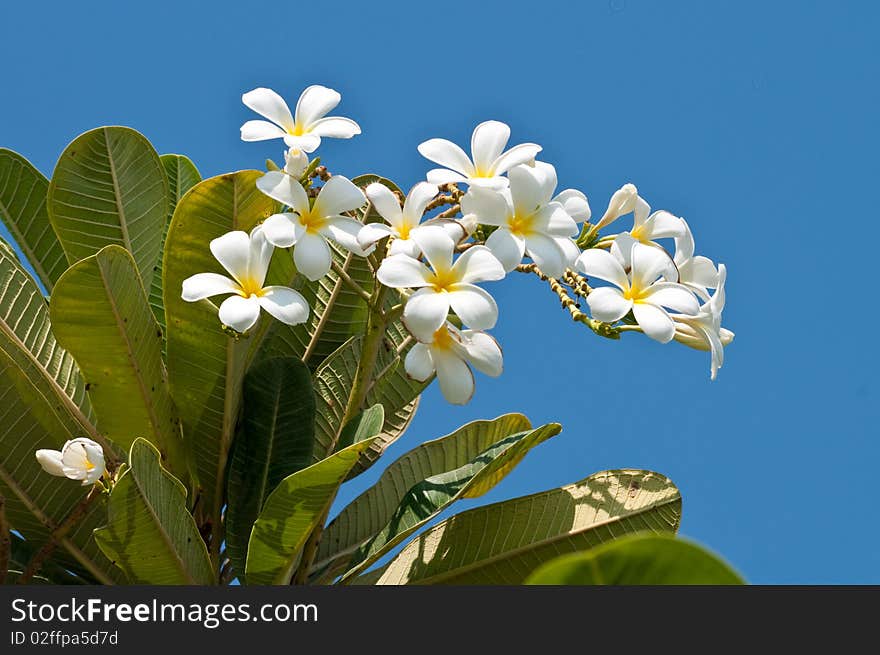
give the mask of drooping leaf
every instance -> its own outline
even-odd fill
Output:
[[[248,540],[253,526],[269,494],[289,475],[311,464],[314,439],[315,402],[310,371],[297,357],[268,359],[254,365],[245,377],[243,389],[243,413],[230,460],[227,488],[226,537],[228,555],[239,575],[244,575]]]
[[[129,458],[130,467],[117,482],[109,497],[107,525],[95,531],[95,539],[105,555],[121,569],[132,583],[164,585],[208,585],[216,582],[207,550],[196,525],[186,506],[186,489],[180,481],[161,466],[158,450],[145,439],[137,438],[132,445]]]
[[[350,563],[353,567],[344,575],[344,581],[363,571],[398,544],[423,526],[441,511],[460,498],[474,498],[483,494],[494,486],[521,461],[530,449],[562,431],[560,424],[548,424],[532,430],[513,434],[499,440],[466,464],[456,469],[426,478],[415,485],[406,493],[385,526],[356,552]]]
[[[167,234],[163,266],[163,294],[167,323],[166,349],[171,393],[183,422],[185,440],[192,452],[203,502],[216,521],[222,506],[226,464],[239,411],[242,380],[266,329],[272,321],[265,314],[248,335],[235,339],[221,329],[216,306],[209,300],[193,303],[183,301],[181,297],[182,281],[192,275],[205,272],[226,273],[209,251],[210,241],[232,230],[248,231],[277,210],[277,204],[256,189],[256,179],[262,175],[259,171],[241,171],[204,180],[192,188],[179,202]],[[269,283],[289,284],[292,273],[292,260],[284,251],[276,253],[267,279]]]
[[[125,127],[114,126],[97,128],[80,135],[64,150],[56,166],[48,191],[48,210],[50,219],[70,265],[96,253],[104,247],[113,244],[122,246],[132,254],[145,288],[150,288],[155,264],[160,252],[162,236],[169,204],[167,179],[158,155],[145,137],[136,131]]]
[[[314,566],[321,567],[332,561],[344,558],[343,564],[347,563],[357,548],[376,535],[389,524],[409,491],[422,481],[460,468],[469,464],[493,445],[512,435],[532,429],[529,421],[523,414],[507,414],[492,420],[479,420],[466,424],[448,435],[424,443],[406,453],[389,465],[377,482],[344,508],[328,526],[321,541]],[[476,466],[470,466],[473,471],[481,470]]]
[[[541,585],[741,585],[745,582],[727,563],[701,546],[682,539],[665,535],[637,534],[622,537],[587,551],[561,556],[542,565],[527,578],[526,584]]]
[[[0,148],[0,217],[47,291],[51,292],[55,282],[67,267],[67,259],[51,225],[46,207],[49,182],[27,159],[8,149]]]
[[[325,459],[289,476],[270,494],[251,533],[247,558],[246,575],[248,584],[288,584],[301,556],[301,552],[311,532],[326,513],[339,487],[363,450],[369,446],[370,439],[347,447],[334,453]]]
[[[162,337],[160,329],[153,316],[132,256],[120,246],[111,245],[71,266],[57,283],[50,302],[50,316],[57,339],[75,358],[87,382],[90,397],[102,432],[123,448],[128,449],[137,436],[147,437],[158,446],[169,468],[185,480],[186,470],[179,421],[168,390],[165,368],[161,356]]]
[[[149,298],[153,313],[158,323],[164,330],[165,324],[165,316],[162,292],[162,268],[164,245],[168,227],[177,205],[187,191],[202,180],[199,172],[191,160],[182,155],[172,154],[166,154],[159,157],[165,171],[169,187],[169,203],[160,243],[160,252],[154,265],[154,273],[150,287]]]
[[[681,495],[669,479],[656,473],[636,470],[617,470],[595,474],[580,482],[560,488],[472,509],[445,520],[413,539],[388,565],[376,584],[520,584],[541,564],[561,554],[587,549],[625,534],[643,531],[674,532],[680,523]]]

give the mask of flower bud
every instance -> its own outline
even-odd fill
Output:
[[[635,202],[638,197],[638,191],[635,185],[628,183],[623,186],[612,195],[605,213],[597,224],[595,229],[597,230],[606,226],[625,214],[632,212],[635,206]]]

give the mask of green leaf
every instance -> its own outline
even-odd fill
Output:
[[[343,578],[343,582],[360,573],[458,499],[479,497],[493,487],[511,471],[533,447],[561,432],[561,425],[553,423],[531,430],[509,435],[492,444],[488,448],[466,464],[455,469],[429,477],[415,484],[402,498],[399,505],[380,532],[363,545],[351,560],[351,568]]]
[[[51,222],[71,264],[94,254],[107,245],[120,245],[132,254],[145,287],[150,288],[153,275],[153,269],[161,250],[161,240],[169,204],[168,182],[158,155],[145,137],[131,128],[114,126],[94,129],[79,136],[64,150],[56,166],[48,191],[48,209]]]
[[[535,570],[526,580],[526,584],[541,585],[742,585],[745,581],[725,562],[704,548],[688,541],[664,535],[638,534],[620,538],[587,551],[563,556],[550,561]]]
[[[165,369],[161,356],[161,331],[152,314],[132,256],[120,246],[112,245],[75,264],[59,279],[51,298],[50,314],[57,339],[76,359],[88,384],[88,392],[98,418],[100,430],[127,451],[137,436],[147,437],[157,445],[171,468],[178,476],[185,477],[186,471],[179,422],[168,390]]]
[[[49,182],[27,159],[8,149],[0,148],[0,218],[6,226],[47,291],[51,292],[54,284],[67,267],[67,260],[50,222],[47,210],[47,197]]]
[[[580,482],[560,488],[472,509],[445,520],[413,539],[389,564],[376,584],[521,584],[532,571],[545,562],[561,554],[587,549],[625,534],[648,530],[656,532],[675,532],[680,522],[681,500],[679,492],[669,479],[656,473],[637,470],[616,470],[595,474]]]
[[[248,541],[253,526],[269,493],[289,475],[306,467],[311,463],[314,440],[315,400],[308,368],[297,357],[269,359],[254,365],[245,377],[243,389],[243,415],[234,443],[230,461],[227,488],[226,538],[228,555],[238,575],[244,575]]]
[[[384,422],[384,408],[380,405],[374,405],[361,412],[344,427],[340,436],[337,448],[343,448],[368,438],[378,435],[382,429]]]
[[[130,582],[141,584],[172,585],[208,585],[216,582],[207,550],[196,525],[186,506],[186,490],[181,482],[161,466],[158,450],[145,439],[137,438],[132,445],[129,458],[130,467],[117,482],[110,494],[107,525],[95,531],[95,539],[106,556],[125,572]]]
[[[349,561],[354,552],[388,525],[410,490],[421,481],[466,466],[490,447],[511,435],[531,429],[530,421],[522,414],[507,414],[491,420],[479,420],[466,424],[448,435],[424,443],[406,453],[390,464],[376,483],[344,508],[328,526],[320,543],[315,566],[320,567],[342,558],[343,565]]]
[[[193,303],[183,301],[181,297],[182,281],[196,273],[211,272],[227,274],[208,249],[210,241],[232,230],[248,231],[279,208],[275,202],[257,190],[255,182],[263,174],[258,171],[241,171],[207,179],[194,186],[179,202],[167,234],[163,266],[163,293],[167,324],[166,350],[171,393],[183,422],[185,440],[192,452],[202,500],[216,521],[222,506],[226,464],[239,411],[243,377],[266,329],[273,321],[265,314],[247,336],[233,338],[221,329],[216,306],[209,300]],[[267,280],[271,283],[288,284],[292,275],[292,262],[288,253],[281,251],[276,253]],[[286,270],[287,280],[278,270]]]
[[[200,173],[192,162],[186,156],[174,154],[166,154],[159,157],[165,171],[169,186],[169,203],[161,238],[160,252],[154,266],[154,272],[150,289],[149,300],[154,315],[161,328],[165,329],[165,317],[162,286],[162,266],[165,240],[172,216],[178,203],[188,190],[201,181]]]
[[[300,558],[302,549],[312,531],[324,516],[333,500],[339,487],[360,455],[371,444],[368,440],[354,444],[336,452],[325,459],[287,477],[269,496],[261,513],[252,530],[247,557],[246,575],[248,584],[288,584]]]
[[[46,559],[40,567],[39,574],[34,579],[40,578],[37,583],[50,584],[77,585],[85,584],[89,581],[78,576],[51,559]],[[9,534],[11,543],[9,567],[10,572],[15,571],[19,574],[26,570],[29,563],[38,551],[34,546],[13,531]]]

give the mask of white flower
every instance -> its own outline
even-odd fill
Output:
[[[481,331],[492,328],[497,321],[498,311],[495,301],[487,292],[474,284],[476,282],[502,279],[505,273],[499,261],[485,246],[475,246],[468,249],[453,263],[454,242],[440,227],[430,226],[416,231],[412,237],[430,265],[430,269],[419,260],[404,254],[393,255],[383,260],[377,273],[377,279],[384,285],[394,288],[414,288],[419,289],[407,300],[402,318],[409,331],[420,341],[427,342],[446,321],[450,306],[466,326]]]
[[[266,88],[258,88],[242,95],[242,101],[248,107],[269,120],[251,120],[241,126],[241,138],[245,141],[259,141],[277,138],[283,138],[288,147],[302,150],[307,153],[311,153],[319,147],[322,137],[341,138],[349,138],[362,132],[357,123],[347,118],[339,117],[325,117],[325,115],[339,104],[341,97],[335,90],[319,85],[312,85],[303,91],[297,103],[294,116],[287,104],[276,92]]]
[[[222,323],[236,331],[242,333],[252,327],[258,320],[261,307],[277,319],[289,325],[295,325],[303,322],[308,318],[309,308],[304,298],[296,291],[284,286],[263,286],[272,255],[272,247],[265,238],[262,229],[258,227],[253,230],[250,236],[242,231],[234,231],[210,241],[210,249],[215,258],[232,277],[232,279],[216,273],[200,273],[183,280],[182,297],[185,301],[193,302],[222,294],[233,294],[219,306],[219,318]]]
[[[365,254],[357,242],[357,236],[363,225],[360,221],[342,214],[362,207],[366,201],[363,192],[344,176],[333,176],[321,188],[311,207],[305,190],[297,179],[278,171],[272,171],[257,180],[257,187],[264,193],[291,208],[291,212],[272,215],[262,225],[268,241],[280,249],[295,245],[293,256],[297,270],[310,280],[315,281],[326,275],[331,267],[332,255],[327,239],[332,240],[357,254]]]
[[[497,377],[502,373],[503,363],[501,349],[495,339],[482,332],[470,330],[460,331],[450,324],[446,322],[424,342],[419,342],[412,347],[405,358],[405,371],[415,379],[423,382],[436,372],[441,391],[448,402],[455,404],[466,404],[472,398],[474,391],[474,378],[470,366],[487,375]]]
[[[634,201],[633,210],[634,224],[629,233],[633,238],[645,244],[651,245],[654,240],[664,238],[680,237],[684,235],[686,229],[683,219],[677,217],[666,211],[662,210],[651,213],[650,206],[641,196],[637,196]]]
[[[285,164],[283,170],[285,173],[297,179],[301,178],[309,164],[309,159],[305,152],[299,149],[293,148],[289,148],[285,153]]]
[[[510,136],[510,129],[506,124],[496,121],[488,121],[480,124],[474,130],[471,143],[472,161],[460,147],[445,139],[431,139],[419,145],[417,150],[425,157],[445,168],[430,170],[427,175],[428,181],[435,184],[456,183],[463,183],[500,189],[506,187],[509,182],[502,175],[516,165],[533,161],[535,156],[542,150],[541,146],[532,143],[520,144],[504,152]]]
[[[394,193],[382,183],[372,183],[366,189],[366,195],[378,212],[389,224],[369,223],[363,226],[358,235],[358,242],[362,248],[367,249],[383,238],[392,237],[388,251],[388,255],[405,254],[415,258],[419,257],[420,251],[412,237],[413,233],[431,225],[441,226],[456,243],[466,236],[465,227],[457,221],[449,219],[432,219],[420,225],[421,219],[428,204],[438,193],[438,186],[425,182],[420,182],[413,187],[406,198],[402,210]]]
[[[596,225],[594,230],[598,230],[606,226],[622,216],[633,211],[638,194],[636,186],[630,183],[623,186],[612,195],[605,213]]]
[[[663,343],[669,342],[675,334],[675,325],[664,307],[688,314],[696,314],[700,306],[693,295],[685,286],[657,279],[668,274],[673,264],[671,258],[660,248],[643,244],[630,239],[620,239],[613,244],[611,253],[598,249],[590,249],[582,253],[577,262],[577,267],[588,276],[597,278],[613,283],[617,288],[603,287],[592,290],[587,299],[593,318],[611,323],[623,318],[631,309],[637,322],[646,335]]]
[[[711,354],[711,379],[715,380],[718,370],[723,366],[724,354],[724,346],[728,345],[734,339],[734,333],[721,327],[721,320],[726,298],[724,288],[726,277],[726,268],[722,263],[718,269],[718,276],[717,287],[710,299],[702,304],[695,316],[675,314],[671,316],[675,322],[675,340],[698,350],[709,350]]]
[[[578,235],[577,221],[589,220],[590,212],[586,197],[579,191],[568,189],[553,198],[557,182],[556,170],[549,163],[537,162],[533,167],[525,165],[516,166],[509,171],[509,188],[498,191],[473,186],[462,200],[462,210],[465,215],[474,214],[480,223],[499,227],[488,238],[486,245],[501,262],[508,273],[521,263],[524,255],[531,257],[541,270],[550,277],[560,277],[568,267],[573,265],[580,252],[571,237]]]
[[[65,443],[61,451],[46,449],[37,450],[35,454],[38,461],[45,471],[52,475],[82,481],[83,486],[94,484],[104,475],[106,469],[103,449],[99,444],[88,438],[76,438]]]
[[[719,272],[711,260],[703,256],[694,256],[695,244],[690,228],[684,219],[680,219],[684,226],[684,234],[675,238],[676,248],[674,258],[678,271],[678,282],[691,289],[704,300],[709,300],[708,288],[717,288],[719,281]]]

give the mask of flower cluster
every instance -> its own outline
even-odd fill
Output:
[[[36,458],[44,470],[52,475],[82,481],[83,486],[92,485],[99,481],[106,473],[105,459],[102,447],[93,440],[83,437],[67,441],[60,451],[49,449],[42,449],[35,451]]]
[[[493,377],[502,373],[502,352],[489,333],[498,320],[498,308],[492,296],[478,284],[500,280],[513,271],[535,272],[559,288],[565,283],[588,303],[593,322],[603,324],[607,334],[637,330],[662,343],[676,340],[691,347],[710,351],[712,379],[723,362],[723,347],[733,339],[733,333],[721,327],[726,269],[695,253],[693,236],[686,221],[666,211],[653,211],[631,183],[614,193],[604,215],[592,226],[588,197],[571,188],[557,193],[557,174],[552,164],[535,160],[543,148],[530,142],[508,148],[510,128],[497,120],[480,123],[473,132],[470,155],[446,139],[431,139],[418,146],[419,153],[441,167],[432,170],[403,197],[378,181],[362,189],[343,176],[324,174],[320,188],[311,188],[316,162],[308,159],[324,138],[351,138],[362,130],[351,119],[325,116],[340,103],[340,93],[322,86],[311,86],[301,94],[293,114],[278,93],[261,87],[243,95],[243,103],[267,119],[248,121],[240,128],[243,141],[283,138],[287,148],[284,169],[267,172],[257,183],[259,190],[284,205],[285,211],[269,217],[250,233],[232,232],[212,241],[209,249],[231,277],[199,272],[183,282],[183,299],[198,302],[222,294],[230,295],[219,307],[220,322],[240,333],[256,324],[261,309],[290,326],[307,321],[310,309],[300,293],[285,286],[263,286],[273,248],[291,249],[297,272],[312,282],[326,276],[333,266],[330,241],[354,254],[374,258],[376,280],[397,291],[405,301],[401,319],[416,342],[404,358],[409,376],[424,381],[436,375],[443,395],[454,404],[468,403],[474,392],[473,368]],[[599,232],[630,212],[634,221],[630,230],[602,237]],[[384,222],[362,223],[357,216],[369,202]],[[611,285],[591,288],[587,281],[602,280]],[[449,209],[428,215],[446,204]]]

